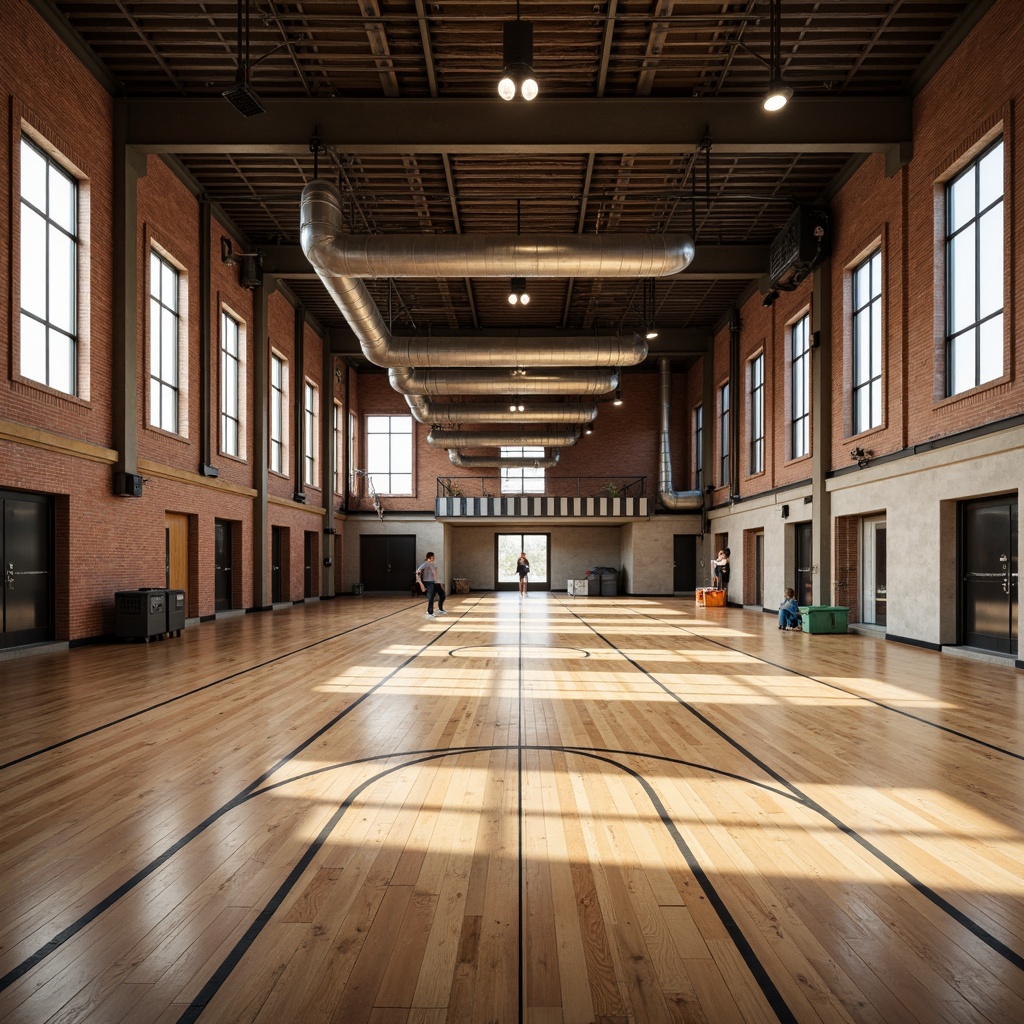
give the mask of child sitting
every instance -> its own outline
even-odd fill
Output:
[[[801,618],[795,595],[795,591],[788,587],[785,591],[785,599],[780,606],[779,613],[779,629],[801,629]]]

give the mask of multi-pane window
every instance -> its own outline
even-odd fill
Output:
[[[797,458],[809,454],[810,424],[810,380],[809,315],[805,315],[791,327],[791,458]]]
[[[749,363],[750,381],[750,460],[749,471],[751,475],[764,472],[764,356],[762,352]]]
[[[853,433],[859,433],[882,424],[881,398],[882,374],[882,314],[881,251],[877,250],[853,270],[853,401]]]
[[[946,191],[947,394],[957,394],[1003,375],[1003,293],[1004,289],[1003,230],[1003,143],[1001,139],[986,150],[963,171],[948,183]]]
[[[241,421],[240,406],[241,381],[240,376],[240,323],[226,312],[222,312],[221,319],[221,449],[227,455],[238,457],[240,453],[240,425]]]
[[[354,495],[356,491],[355,456],[356,422],[356,417],[354,413],[349,413],[348,418],[348,431],[346,453],[346,462],[347,468],[349,493]]]
[[[21,218],[20,259],[20,371],[23,376],[68,394],[77,394],[77,339],[78,183],[48,156],[23,137],[20,146]]]
[[[524,466],[502,466],[500,470],[501,476],[500,488],[502,494],[544,494],[545,474],[544,466],[526,465]],[[501,459],[544,459],[545,449],[539,446],[505,447],[500,448]]]
[[[333,422],[332,426],[334,438],[333,453],[334,462],[333,466],[334,492],[343,495],[345,487],[345,477],[344,454],[346,450],[345,444],[346,440],[344,429],[345,420],[343,408],[340,403],[335,402],[333,406]]]
[[[719,391],[719,441],[720,447],[719,486],[728,486],[730,478],[730,388],[728,383],[722,385]]]
[[[305,381],[303,391],[303,484],[310,486],[316,486],[316,466],[315,461],[317,433],[317,388],[310,381]]]
[[[150,351],[150,424],[175,433],[178,429],[179,401],[179,386],[180,276],[177,268],[157,252],[150,250],[150,318],[149,329]]]
[[[284,359],[276,354],[271,355],[270,406],[270,470],[281,474],[285,474],[285,444],[284,440],[286,388],[286,365]]]
[[[412,494],[412,449],[413,429],[411,416],[369,415],[366,419],[367,451],[367,471],[377,494]]]
[[[695,451],[694,456],[695,478],[695,486],[698,491],[703,491],[703,405],[697,405],[694,411],[694,429]]]

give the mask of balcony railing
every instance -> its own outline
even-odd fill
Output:
[[[437,498],[493,498],[510,497],[595,498],[638,498],[646,496],[646,476],[617,477],[613,476],[557,477],[547,474],[544,479],[534,481],[517,479],[504,481],[493,476],[487,477],[458,476],[437,478]]]

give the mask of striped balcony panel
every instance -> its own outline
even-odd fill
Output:
[[[500,517],[554,518],[648,518],[650,514],[650,499],[645,497],[593,497],[503,496],[499,497],[444,497],[436,499],[435,515],[439,518],[477,518]]]

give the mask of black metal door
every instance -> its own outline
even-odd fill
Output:
[[[696,545],[696,535],[674,535],[673,540],[674,571],[673,576],[673,592],[679,592],[695,591],[697,586]]]
[[[360,540],[360,572],[364,590],[370,592],[410,592],[418,562],[416,556],[416,535],[361,535]]]
[[[48,497],[37,495],[18,495],[0,492],[0,506],[2,510],[2,530],[0,534],[0,563],[3,569],[2,631],[0,635],[0,648],[13,647],[53,639],[53,629],[52,502]]]
[[[757,607],[764,608],[764,534],[759,532],[754,535],[754,585],[753,604]]]
[[[315,548],[316,534],[307,530],[304,535],[304,598],[310,598],[315,596],[314,583],[314,567],[316,555]]]
[[[878,625],[886,625],[887,607],[887,593],[886,570],[887,559],[886,538],[886,528],[883,524],[875,527],[874,536],[874,622]]]
[[[271,527],[271,577],[272,603],[282,602],[282,543],[283,527]]]
[[[229,610],[232,606],[232,568],[231,545],[231,524],[222,520],[215,520],[215,611]]]
[[[809,606],[813,604],[813,563],[812,524],[808,522],[795,524],[795,543],[794,588],[799,606]]]
[[[1018,645],[1018,503],[1015,495],[964,503],[961,507],[960,547],[961,553],[961,636],[963,644],[999,652],[1016,654]]]

